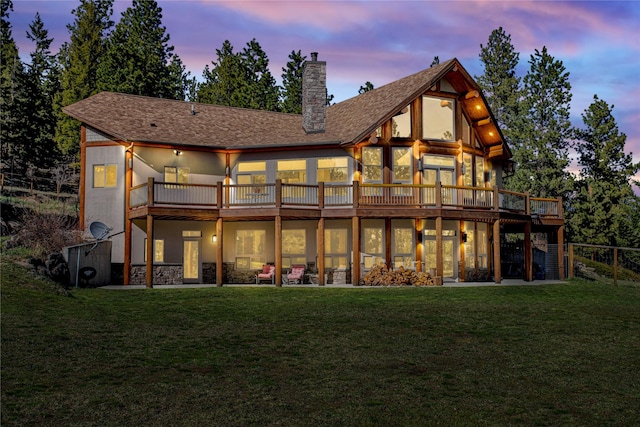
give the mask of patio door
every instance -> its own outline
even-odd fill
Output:
[[[194,238],[191,236],[185,236],[185,233],[189,234],[190,233],[201,235],[200,232],[183,232],[184,241],[183,242],[183,283],[201,283],[201,268],[200,245],[200,238]]]
[[[443,186],[453,186],[455,183],[455,172],[453,168],[437,166],[429,166],[424,168],[423,173],[423,180],[424,184],[435,185],[439,180]],[[454,192],[450,189],[442,189],[442,204],[454,204]]]

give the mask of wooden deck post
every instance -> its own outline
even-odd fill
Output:
[[[360,220],[358,216],[354,216],[352,219],[352,254],[353,252],[352,261],[352,285],[358,285],[360,280],[361,273],[360,256]]]
[[[527,222],[525,225],[524,250],[525,276],[525,281],[533,281],[533,257],[531,237],[531,222]]]
[[[436,276],[442,278],[444,270],[443,265],[443,239],[442,232],[443,234],[442,217],[438,216],[435,220],[436,232]],[[437,189],[439,189],[439,185],[437,183]]]
[[[146,234],[147,232],[146,253],[146,265],[145,278],[146,288],[153,288],[153,272],[154,264],[153,266],[154,256],[154,219],[152,215],[147,215],[147,227]],[[151,181],[154,178],[150,178]]]
[[[318,286],[325,286],[324,276],[325,266],[325,219],[321,217],[318,221],[317,236],[317,248],[318,250],[317,254],[318,258],[317,262],[318,276]]]
[[[125,214],[124,245],[123,280],[123,285],[128,285],[130,282],[131,257],[132,237],[131,239],[132,229],[132,223],[129,217],[129,212],[131,208],[131,192],[133,172],[132,165],[133,167],[133,155],[132,150],[125,150],[125,168],[126,172],[125,177]]]
[[[494,280],[496,284],[500,284],[502,279],[501,272],[500,242],[500,221],[496,220],[493,225],[493,252],[494,274]]]
[[[276,287],[282,287],[282,218],[279,214],[275,218],[275,283]],[[281,182],[279,179],[277,182]],[[277,184],[276,187],[280,187]]]
[[[216,257],[216,286],[223,286],[223,275],[224,271],[223,264],[223,218],[218,218],[216,222],[216,234],[217,238]]]
[[[421,218],[415,218],[415,231],[416,253],[416,272],[422,272],[423,247],[423,223]]]

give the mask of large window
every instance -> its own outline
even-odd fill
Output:
[[[475,161],[475,170],[476,184],[475,182],[476,187],[485,187],[485,183],[484,162],[484,158],[480,157],[481,156],[476,156]]]
[[[413,163],[412,150],[410,147],[394,147],[392,152],[393,154],[393,183],[399,183],[412,184],[412,161]]]
[[[185,167],[165,166],[164,171],[164,182],[168,183],[172,183],[189,184],[189,177],[190,169]]]
[[[411,105],[404,108],[393,117],[392,118],[392,137],[399,138],[407,138],[411,137]]]
[[[277,178],[282,180],[283,184],[306,184],[306,160],[302,160],[287,160],[277,161]],[[283,186],[282,195],[286,198],[303,198],[306,194],[306,187]]]
[[[154,263],[164,263],[164,239],[154,239],[153,252],[154,250]],[[144,256],[144,261],[146,264],[147,258],[146,246],[147,244],[147,238],[144,238],[144,246],[143,250]]]
[[[247,162],[239,163],[237,169],[237,184],[266,184],[266,162],[262,161],[257,162]]]
[[[346,229],[325,229],[325,268],[348,268],[348,233]]]
[[[383,183],[383,178],[382,174],[383,168],[383,156],[382,147],[364,147],[362,151],[363,175],[363,182],[368,183]]]
[[[384,240],[384,227],[364,227],[362,236],[363,240],[363,246],[364,252],[363,257],[364,269],[370,269],[374,266],[383,262]]]
[[[414,229],[410,228],[395,228],[393,231],[393,249],[394,269],[402,266],[407,269],[412,269],[414,265],[413,263],[414,259]]]
[[[462,167],[463,177],[463,185],[469,187],[473,187],[473,180],[474,176],[473,171],[473,158],[471,154],[467,153],[463,153],[463,163]]]
[[[265,230],[236,230],[236,269],[260,269],[265,263],[265,248],[266,234]]]
[[[282,180],[283,183],[295,183],[302,184],[306,183],[306,160],[302,159],[303,160],[285,160],[277,161],[277,178]]]
[[[306,234],[304,229],[300,229],[296,230],[282,230],[282,268],[289,268],[294,265],[306,265]]]
[[[423,109],[422,113],[423,127],[423,139],[449,141],[455,141],[455,99],[426,96],[423,96]]]
[[[470,269],[474,269],[476,265],[475,260],[475,244],[474,240],[475,234],[475,224],[472,222],[464,222],[465,230],[462,235],[463,244],[464,246],[465,268]]]
[[[117,184],[117,166],[114,164],[98,164],[93,166],[93,187],[96,188],[115,187]]]
[[[333,158],[322,158],[318,159],[317,168],[317,182],[334,183],[346,183],[348,179],[348,157],[335,157]]]

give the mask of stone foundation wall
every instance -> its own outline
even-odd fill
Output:
[[[183,269],[182,265],[155,265],[153,268],[153,285],[178,285],[183,284]],[[142,285],[146,284],[146,265],[131,265],[130,284],[133,285]]]

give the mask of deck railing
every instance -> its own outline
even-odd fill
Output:
[[[132,187],[130,193],[130,208],[145,206],[191,206],[203,209],[216,209],[254,207],[298,207],[321,208],[352,207],[435,208],[504,211],[558,218],[562,217],[561,199],[541,198],[532,198],[528,194],[488,188],[442,185],[438,182],[434,185],[384,184],[362,184],[355,182],[348,184],[330,184],[322,183],[315,185],[283,183],[279,180],[271,184],[222,184],[212,185],[157,182],[150,178],[147,183]]]

